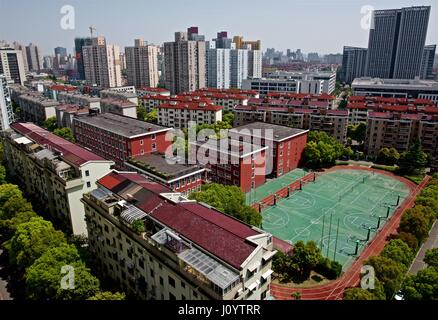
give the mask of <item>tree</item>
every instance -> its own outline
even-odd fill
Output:
[[[321,252],[314,241],[309,241],[305,244],[303,241],[299,241],[294,245],[293,256],[293,261],[297,264],[299,268],[299,272],[303,280],[309,277],[311,271],[315,268],[322,257]]]
[[[401,171],[407,174],[412,174],[419,173],[423,172],[428,160],[426,152],[424,154],[421,144],[419,140],[416,140],[412,145],[407,152],[402,153],[400,157],[399,164]]]
[[[13,195],[15,196],[10,197],[3,205],[0,212],[0,219],[10,219],[18,213],[23,212],[33,211],[32,206],[28,201],[21,196]]]
[[[22,212],[17,212],[12,218],[5,220],[0,220],[0,228],[8,229],[4,231],[4,235],[8,238],[12,237],[14,233],[15,233],[17,228],[20,224],[28,222],[33,218],[38,217],[36,213],[32,211],[26,211]]]
[[[418,247],[418,241],[416,237],[412,234],[407,232],[401,232],[397,234],[395,238],[398,239],[402,240],[404,242],[415,252]]]
[[[387,299],[391,299],[395,292],[400,288],[404,275],[408,269],[404,265],[397,262],[389,258],[381,256],[373,256],[366,261],[365,264],[370,265],[374,268],[376,277],[382,282],[384,288],[385,294]]]
[[[347,129],[347,137],[351,138],[351,139],[361,143],[362,142],[365,140],[366,132],[366,123],[362,123],[362,122],[356,125],[349,125]]]
[[[7,182],[6,179],[6,168],[2,165],[0,163],[0,184],[5,184]]]
[[[374,294],[368,290],[360,288],[350,288],[346,290],[345,289],[343,300],[376,300]]]
[[[385,257],[402,264],[407,267],[409,267],[414,257],[414,254],[411,249],[406,243],[399,239],[395,239],[389,241],[385,246],[381,254],[382,257]]]
[[[225,213],[230,215],[240,220],[252,225],[259,226],[261,225],[262,219],[259,213],[254,209],[245,204],[245,194],[236,186],[228,186],[215,183],[204,185],[201,192],[191,193],[189,197],[191,199],[206,203]]]
[[[63,138],[71,142],[75,142],[75,139],[72,131],[71,128],[63,127],[65,128],[56,128],[53,132],[54,134]]]
[[[140,234],[144,232],[145,230],[145,226],[143,221],[139,219],[138,219],[134,221],[133,222],[131,225],[132,229],[137,233]]]
[[[403,284],[402,291],[406,300],[438,300],[438,270],[435,268],[431,268],[427,268],[419,271],[416,275],[410,276],[405,280]]]
[[[158,121],[158,112],[156,108],[153,108],[152,111],[151,111],[144,116],[144,120],[148,122],[157,123]]]
[[[59,246],[50,248],[37,259],[27,270],[25,275],[27,292],[28,298],[36,300],[56,299],[57,300],[82,300],[90,298],[98,292],[99,288],[99,282],[97,278],[90,274],[89,269],[87,269],[81,260],[78,252],[75,246],[63,243]],[[74,283],[65,283],[68,284],[73,284],[73,288],[62,288],[61,283],[62,279],[66,276],[66,272],[62,270],[67,266],[72,268],[72,274]]]
[[[428,266],[429,267],[435,268],[438,269],[438,248],[434,248],[426,251],[424,261]]]
[[[51,117],[50,117],[43,122],[43,127],[49,131],[52,132],[57,128],[57,120],[55,116]]]
[[[5,203],[12,197],[23,197],[22,193],[18,186],[17,185],[9,184],[3,184],[1,185],[0,186],[0,208],[2,208]]]
[[[386,165],[392,165],[396,164],[399,160],[400,159],[400,155],[396,149],[392,148],[388,149],[389,148],[382,148],[379,152],[376,161],[378,163]]]
[[[15,265],[20,269],[24,269],[28,267],[45,252],[52,247],[58,246],[65,242],[65,239],[63,233],[54,229],[52,223],[49,222],[40,217],[31,218],[28,222],[18,225],[17,229],[7,246],[11,264]]]
[[[434,219],[434,214],[430,208],[418,205],[411,209],[408,209],[402,217],[399,227],[399,231],[413,234],[420,244],[421,243],[428,235],[433,217]]]
[[[225,111],[222,118],[222,122],[223,122],[229,125],[229,126],[233,126],[234,120],[234,113],[230,111]]]
[[[141,120],[144,120],[146,116],[147,112],[145,107],[143,105],[139,105],[138,107],[137,105],[137,118]]]
[[[126,298],[125,294],[117,292],[115,293],[104,291],[106,292],[99,292],[97,293],[93,296],[87,299],[90,300],[113,300],[111,301],[120,300],[125,300]]]

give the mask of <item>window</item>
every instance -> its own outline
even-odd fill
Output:
[[[89,174],[89,170],[87,170],[86,169],[85,174],[87,177],[91,174]]]
[[[159,281],[161,286],[162,285],[163,286],[164,285],[164,281],[162,277],[160,275]]]
[[[91,182],[88,181],[87,184],[87,188],[90,188],[91,186]]]
[[[156,134],[152,134],[151,136],[151,140],[155,140],[156,138]]]
[[[169,300],[176,300],[176,297],[171,293],[169,293]]]
[[[142,138],[140,141],[140,145],[143,145],[144,144],[144,140]]]
[[[155,151],[157,150],[156,143],[152,143],[152,150]]]
[[[168,281],[169,285],[173,287],[174,289],[175,287],[175,281],[172,277],[168,276]]]

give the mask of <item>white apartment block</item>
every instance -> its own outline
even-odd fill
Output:
[[[94,97],[75,92],[74,93],[66,92],[59,92],[57,95],[57,99],[60,103],[67,104],[71,104],[78,105],[84,107],[88,107],[91,109],[100,109],[100,100],[102,100],[98,97]]]
[[[105,37],[92,38],[92,45],[82,47],[83,60],[86,80],[93,85],[99,86],[103,88],[117,87],[122,85],[120,54],[119,47],[114,45],[106,45]]]
[[[171,101],[168,103],[161,104],[157,106],[158,114],[158,124],[166,127],[183,128],[187,128],[189,121],[194,121],[197,125],[208,124],[213,124],[219,121],[222,121],[222,113],[223,107],[203,102],[187,102]]]
[[[218,49],[215,48],[211,49],[207,49],[207,86],[211,88],[230,89],[231,79],[230,74],[231,68],[231,64],[230,49]]]
[[[8,47],[0,47],[0,74],[3,74],[8,82],[10,81],[18,84],[23,85],[26,80],[25,65],[27,62],[23,60],[23,55],[21,51]]]
[[[136,105],[138,105],[138,95],[137,95],[135,87],[122,87],[120,88],[113,88],[105,90],[101,90],[100,92],[100,96],[102,99],[107,98],[122,100],[128,101]]]
[[[105,98],[101,99],[101,112],[103,113],[107,113],[109,112],[129,117],[133,118],[137,118],[137,104],[131,102],[127,100],[123,100],[110,98]]]
[[[250,50],[248,53],[248,77],[253,78],[262,78],[262,60],[263,54],[261,50]]]
[[[13,109],[6,78],[4,75],[0,75],[0,131],[8,130],[10,125],[14,120],[14,116]]]
[[[37,124],[42,125],[44,121],[51,117],[56,117],[56,106],[60,105],[57,101],[47,98],[41,94],[36,92],[30,92],[32,93],[23,94],[18,97],[18,103],[20,107],[22,120],[32,122]]]
[[[159,79],[158,68],[158,47],[153,45],[149,45],[141,39],[135,39],[135,47],[125,47],[125,51],[128,85],[139,87],[157,87]]]
[[[31,123],[14,123],[8,131],[3,132],[4,152],[7,165],[10,173],[19,180],[25,192],[32,200],[35,207],[40,207],[67,231],[75,235],[87,235],[87,229],[85,219],[85,211],[80,201],[83,194],[91,191],[96,188],[96,180],[107,174],[114,163],[104,159]]]
[[[122,290],[140,299],[171,300],[262,300],[270,298],[269,286],[271,281],[272,267],[272,259],[276,252],[273,248],[273,237],[260,229],[247,225],[216,210],[186,198],[181,195],[136,173],[120,172],[114,171],[98,181],[99,188],[84,195],[83,199],[89,232],[90,250],[97,259],[98,267],[102,274],[114,280]],[[144,226],[144,232],[136,232],[131,226],[134,221],[141,221]]]
[[[230,53],[231,60],[230,65],[231,74],[230,77],[230,83],[232,88],[238,88],[238,89],[242,88],[242,82],[248,78],[248,58],[249,50],[243,49],[232,49]]]

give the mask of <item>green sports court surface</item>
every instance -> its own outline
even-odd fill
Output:
[[[386,175],[360,170],[337,170],[318,175],[315,182],[311,182],[303,186],[303,190],[291,193],[290,197],[282,199],[274,206],[268,207],[262,212],[263,222],[262,228],[266,231],[281,239],[293,244],[300,240],[306,241],[314,240],[322,250],[323,255],[336,260],[343,265],[344,269],[352,263],[356,257],[355,252],[357,246],[359,255],[367,242],[368,229],[371,229],[369,242],[374,237],[380,216],[380,228],[385,224],[388,211],[390,216],[396,211],[398,198],[400,205],[409,194],[410,190],[406,185],[396,179]]]
[[[252,204],[258,202],[268,196],[275,193],[279,190],[289,185],[295,181],[300,179],[308,173],[307,171],[297,168],[299,169],[295,169],[280,177],[275,179],[267,180],[266,183],[255,189],[250,192],[246,193],[246,204]]]

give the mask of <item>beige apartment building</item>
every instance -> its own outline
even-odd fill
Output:
[[[202,101],[185,102],[177,101],[171,101],[168,103],[161,104],[157,106],[158,114],[158,124],[166,127],[183,128],[187,128],[190,121],[194,121],[197,125],[208,124],[213,124],[219,121],[222,121],[222,113],[223,107]]]
[[[436,163],[438,156],[438,116],[419,114],[406,114],[382,112],[369,112],[366,137],[365,142],[365,151],[372,156],[377,156],[379,152],[382,148],[395,148],[400,152],[407,151],[412,143],[419,139],[425,152],[427,152]]]
[[[206,87],[206,45],[205,41],[200,41],[188,40],[188,36],[186,32],[177,32],[175,35],[175,42],[164,42],[165,70],[165,87],[170,90],[172,94],[177,94],[183,92],[191,92]]]
[[[127,71],[127,75],[128,85],[139,87],[150,87],[154,88],[157,87],[159,79],[158,68],[158,47],[153,45],[149,45],[142,39],[135,39],[135,46],[131,47],[125,47],[125,52]]]
[[[39,125],[42,125],[44,121],[51,117],[56,116],[56,107],[60,103],[56,101],[48,98],[37,92],[31,92],[20,95],[17,99],[21,110],[21,116],[24,121],[34,122]]]
[[[84,194],[83,201],[87,219],[90,249],[96,257],[102,274],[118,283],[122,290],[141,299],[174,300],[261,300],[270,298],[269,286],[272,272],[272,259],[276,252],[273,248],[273,236],[259,229],[243,223],[210,207],[186,198],[162,185],[151,181],[137,173],[114,171],[98,181],[99,188],[89,193]],[[142,227],[135,232],[133,226],[134,221]]]
[[[18,179],[25,192],[32,201],[35,208],[42,210],[51,216],[54,222],[58,224],[66,231],[75,235],[88,235],[85,220],[85,211],[80,201],[82,195],[96,188],[96,180],[108,173],[114,162],[106,160],[94,154],[31,123],[14,123],[9,130],[2,132],[6,165],[11,175]]]
[[[95,85],[106,88],[122,86],[121,68],[119,47],[114,45],[107,45],[104,37],[99,37],[91,39],[91,45],[85,46],[82,47],[82,51],[85,74],[85,79],[93,85]]]

